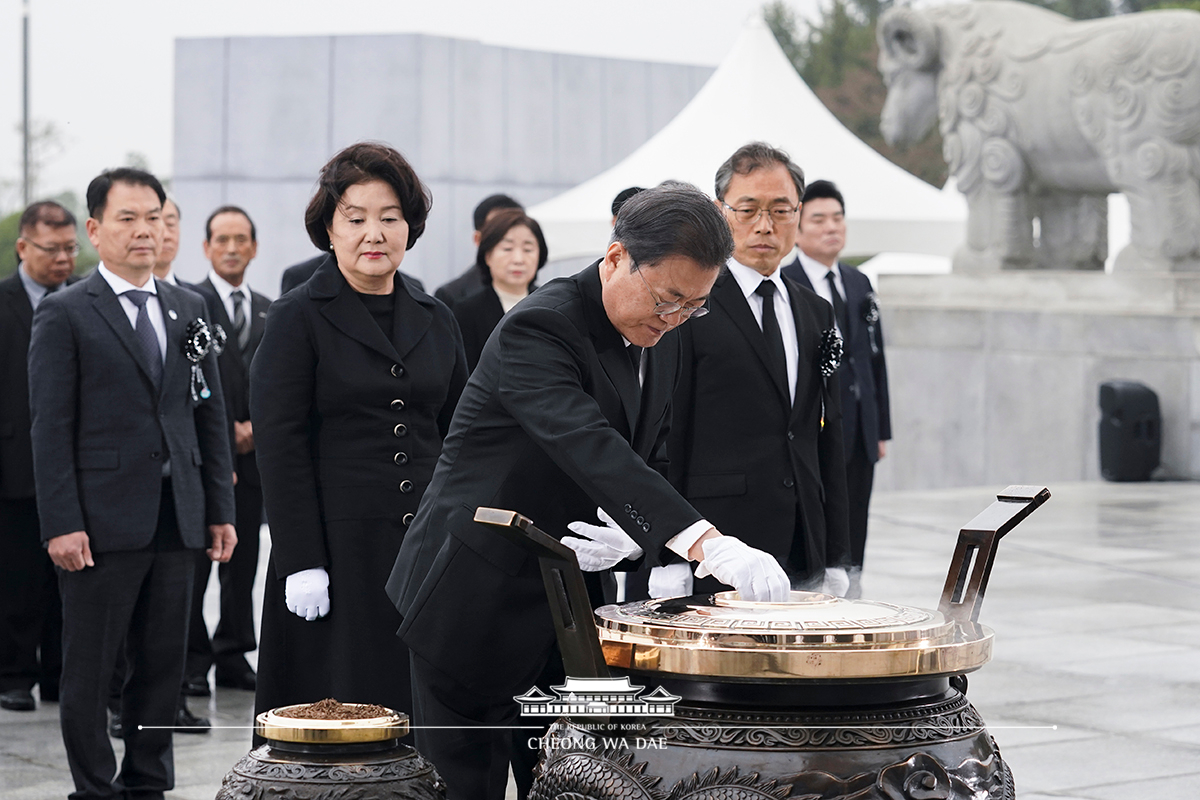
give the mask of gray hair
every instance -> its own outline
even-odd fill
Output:
[[[723,201],[734,174],[747,175],[759,168],[768,168],[775,164],[784,165],[796,186],[798,200],[803,197],[805,190],[805,177],[802,169],[791,160],[788,153],[763,142],[752,142],[741,147],[725,162],[718,168],[715,178],[716,199]]]
[[[634,266],[652,266],[671,256],[687,257],[705,269],[718,269],[727,262],[733,251],[734,244],[730,228],[724,216],[710,198],[693,185],[677,181],[670,181],[641,192],[628,199],[621,207],[614,227],[611,241],[621,243],[629,253]]]

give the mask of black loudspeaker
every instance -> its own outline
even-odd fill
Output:
[[[1099,430],[1100,470],[1103,478],[1110,481],[1149,481],[1152,471],[1159,466],[1161,450],[1161,417],[1158,398],[1155,392],[1143,384],[1131,381],[1115,380],[1102,383],[1099,390],[1099,403],[1101,411]]]

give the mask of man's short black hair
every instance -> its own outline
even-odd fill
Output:
[[[644,187],[635,186],[631,186],[619,192],[614,198],[611,205],[612,216],[616,218],[622,205],[630,198],[639,192],[644,191]]]
[[[731,230],[723,214],[707,195],[689,184],[671,182],[635,194],[621,207],[612,235],[612,241],[621,243],[629,253],[634,266],[652,266],[671,256],[687,257],[705,269],[720,269],[733,253],[734,243]]]
[[[145,186],[154,190],[160,202],[160,206],[165,204],[167,197],[161,182],[151,173],[137,168],[122,167],[114,169],[106,170],[92,180],[87,189],[86,198],[90,218],[100,221],[106,208],[109,193],[113,184],[122,183],[137,186]]]
[[[511,197],[505,194],[493,194],[483,199],[475,208],[473,214],[474,230],[481,233],[489,213],[498,209],[511,208],[524,210],[524,207]]]
[[[76,227],[77,223],[73,214],[58,202],[46,200],[33,203],[25,209],[20,218],[18,225],[18,234],[23,237],[33,233],[39,223],[55,229],[69,226]]]
[[[834,199],[838,202],[842,209],[843,215],[845,212],[845,204],[843,196],[841,192],[833,182],[824,179],[813,181],[806,189],[801,200],[804,204],[811,200],[823,198],[830,198]]]
[[[240,207],[233,205],[225,205],[216,209],[210,214],[205,223],[206,241],[211,242],[212,236],[211,225],[216,216],[225,213],[234,213],[242,215],[250,224],[251,236],[251,241],[256,242],[256,227],[253,221],[245,210]]]

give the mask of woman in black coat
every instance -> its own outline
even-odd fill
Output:
[[[485,287],[456,302],[453,311],[461,330],[469,368],[473,372],[488,338],[505,313],[536,288],[534,279],[547,260],[547,248],[540,226],[520,208],[502,210],[492,215],[483,228],[477,252],[476,266]]]
[[[401,620],[383,589],[408,525],[431,476],[467,373],[460,336],[450,310],[396,273],[405,253],[423,232],[430,195],[403,157],[385,144],[361,143],[341,151],[324,167],[304,221],[313,243],[334,254],[308,281],[272,304],[251,372],[251,413],[272,546],[260,639],[256,713],[283,705],[314,702],[331,696],[342,702],[374,703],[411,713],[407,650],[395,635]]]

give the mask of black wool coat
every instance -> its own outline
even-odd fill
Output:
[[[399,276],[395,280],[393,330],[386,335],[332,261],[326,261],[308,281],[271,305],[264,333],[251,367],[250,409],[272,545],[261,636],[256,710],[332,697],[344,702],[369,702],[411,712],[407,652],[395,635],[401,620],[382,588],[409,524],[428,485],[467,374],[461,339],[450,310]],[[324,619],[308,622],[287,611],[284,602],[285,577],[317,566],[329,572],[331,612]]]

